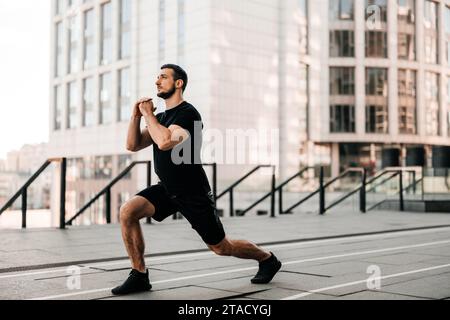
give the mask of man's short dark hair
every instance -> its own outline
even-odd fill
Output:
[[[179,66],[174,64],[166,64],[161,67],[161,71],[163,69],[172,69],[173,71],[173,76],[175,81],[179,80],[183,80],[183,86],[182,91],[184,92],[187,86],[188,82],[188,76],[186,72]]]

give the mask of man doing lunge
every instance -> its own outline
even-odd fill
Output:
[[[152,290],[144,259],[145,244],[139,220],[145,218],[151,218],[159,222],[178,212],[184,216],[203,240],[210,250],[221,256],[231,256],[243,259],[252,259],[259,262],[259,269],[256,275],[251,279],[251,283],[260,284],[269,283],[280,269],[282,264],[273,253],[264,250],[249,241],[228,239],[218,216],[213,195],[205,172],[200,162],[202,118],[194,106],[183,100],[183,95],[188,83],[188,76],[180,66],[168,64],[163,66],[156,82],[159,97],[165,100],[167,111],[154,115],[156,110],[151,98],[142,99],[135,104],[129,127],[127,141],[127,150],[137,152],[153,145],[155,171],[161,182],[138,193],[120,208],[120,218],[122,237],[132,265],[132,270],[124,283],[112,290],[112,294],[119,295]],[[141,132],[140,123],[143,116],[147,126]],[[194,130],[200,124],[200,130]],[[180,156],[183,161],[179,161]]]

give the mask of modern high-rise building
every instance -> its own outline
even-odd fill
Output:
[[[285,179],[304,166],[329,165],[334,175],[348,166],[363,165],[378,169],[384,166],[405,165],[433,166],[449,159],[450,132],[450,0],[280,0],[226,1],[212,0],[52,0],[52,31],[50,136],[49,156],[68,158],[68,217],[133,160],[152,160],[151,148],[134,154],[126,150],[126,137],[132,106],[142,96],[156,97],[155,83],[161,64],[178,63],[189,73],[190,81],[184,98],[198,108],[203,117],[206,149],[202,161],[219,163],[219,189],[223,189],[256,163],[277,165],[277,179]],[[123,202],[146,185],[146,167],[140,167],[112,191],[113,221],[117,221],[118,209]],[[102,200],[96,209],[83,217],[84,223],[104,221]],[[163,101],[157,100],[158,112],[164,111]]]

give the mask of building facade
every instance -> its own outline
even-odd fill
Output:
[[[18,150],[8,152],[5,160],[0,161],[4,163],[0,167],[0,206],[4,205],[27,181],[44,163],[47,158],[47,149],[48,145],[44,143],[32,145],[25,145]],[[27,190],[27,209],[50,209],[50,191],[54,166],[49,166],[35,181]],[[21,197],[13,203],[12,209],[21,210]]]
[[[314,106],[312,117],[318,116],[329,121],[311,120],[310,125],[320,124],[321,128],[313,131],[309,138],[315,143],[327,144],[330,149],[332,172],[336,173],[351,165],[362,165],[378,170],[387,166],[441,166],[448,162],[450,139],[450,82],[448,77],[450,62],[448,33],[450,29],[450,5],[449,1],[419,0],[332,0],[326,1],[310,1],[310,26],[319,30],[320,35],[310,38],[310,54],[316,60],[311,64],[322,77],[318,83],[311,79],[311,85],[319,84],[322,102]],[[328,8],[328,19],[319,18],[320,6]]]
[[[126,136],[133,103],[142,96],[156,97],[155,82],[160,66],[166,63],[177,63],[185,68],[191,78],[184,98],[200,110],[205,126],[203,161],[219,163],[219,189],[223,189],[257,163],[277,165],[277,178],[286,179],[304,166],[329,165],[334,175],[349,166],[362,165],[375,169],[395,165],[432,165],[438,154],[444,155],[450,143],[450,83],[448,79],[450,60],[450,2],[446,0],[260,0],[249,1],[187,0],[53,0],[51,28],[52,32],[50,133],[49,156],[69,158],[68,212],[70,216],[132,161],[153,159],[150,148],[135,154],[126,151]],[[113,221],[117,221],[119,205],[146,185],[146,167],[138,167],[112,191]],[[104,202],[100,201],[97,208],[85,216],[84,223],[102,222]],[[157,100],[158,112],[164,111],[163,101]],[[262,181],[255,179],[251,183],[257,189]],[[58,194],[56,180],[52,194]],[[56,196],[51,206],[58,207]]]

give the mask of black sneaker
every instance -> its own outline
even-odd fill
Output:
[[[270,258],[259,263],[259,269],[257,273],[254,278],[251,279],[251,282],[255,284],[266,284],[270,282],[278,271],[279,271],[282,265],[282,264],[276,257],[271,251],[271,256]]]
[[[111,290],[112,294],[117,295],[123,295],[140,292],[150,291],[152,287],[149,280],[149,276],[148,269],[145,274],[134,269],[130,273],[128,279],[121,285]]]

